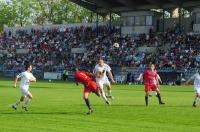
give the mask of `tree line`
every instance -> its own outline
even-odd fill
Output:
[[[5,25],[9,27],[18,26],[36,25],[53,24],[62,24],[63,22],[70,23],[81,23],[83,19],[88,22],[95,22],[96,20],[96,13],[94,13],[74,3],[69,0],[3,0],[1,1],[0,2],[0,31],[2,31]],[[100,16],[99,21],[103,20],[103,17]]]

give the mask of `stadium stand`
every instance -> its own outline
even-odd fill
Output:
[[[195,72],[195,68],[200,65],[198,60],[200,39],[199,34],[178,34],[173,30],[168,30],[165,32],[158,32],[160,33],[153,32],[147,40],[147,34],[139,34],[120,36],[120,28],[115,28],[118,26],[113,26],[111,30],[106,26],[99,26],[99,37],[96,36],[96,27],[94,26],[67,27],[65,28],[53,27],[49,29],[36,29],[32,28],[30,33],[25,30],[17,30],[15,34],[11,32],[2,34],[0,36],[0,51],[1,61],[0,71],[2,77],[13,77],[16,72],[23,67],[26,61],[31,61],[34,66],[34,71],[39,78],[43,78],[42,72],[59,72],[67,68],[69,72],[73,66],[78,65],[83,69],[86,69],[92,71],[98,56],[104,57],[106,63],[110,65],[116,76],[117,81],[121,83],[125,81],[127,72],[122,69],[124,67],[131,67],[136,72],[136,76],[140,74],[143,70],[147,68],[150,62],[155,64],[158,72],[163,73],[169,73],[173,72],[178,73],[184,73],[186,79]],[[151,47],[159,47],[158,51],[154,53],[148,52],[141,52],[137,49],[144,46]],[[81,49],[88,49],[80,53],[72,53],[70,50],[74,48]],[[116,41],[119,45],[119,48],[115,48],[113,45]],[[73,73],[68,76],[73,80]]]

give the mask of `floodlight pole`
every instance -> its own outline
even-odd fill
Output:
[[[98,23],[99,21],[98,14],[97,12],[96,19],[96,37],[98,37]]]

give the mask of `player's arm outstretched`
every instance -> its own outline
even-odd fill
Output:
[[[198,74],[194,74],[193,76],[188,79],[185,83],[185,85],[188,85],[190,81],[195,79],[197,75]]]
[[[189,83],[193,78],[194,77],[190,77],[185,83],[185,85],[188,85]]]
[[[102,77],[95,72],[93,73],[89,73],[89,76],[92,77]]]
[[[115,81],[111,72],[108,72],[110,78],[112,83],[115,83]]]
[[[103,75],[100,75],[98,71],[95,69],[94,68],[93,73],[90,73],[92,77],[93,76],[99,78],[103,77],[101,76]]]
[[[160,82],[161,84],[162,82],[162,81],[159,75],[157,73],[157,77]]]
[[[36,79],[33,75],[32,78],[28,81],[32,82],[36,82]]]
[[[156,84],[158,88],[160,87],[158,77],[155,77],[156,81]]]
[[[14,82],[13,88],[16,88],[16,84],[17,84],[18,77],[16,75]]]
[[[143,75],[142,72],[136,80],[139,81]]]

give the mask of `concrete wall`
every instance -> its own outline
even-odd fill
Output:
[[[193,27],[193,31],[197,33],[200,33],[200,24],[194,24]]]
[[[136,34],[147,33],[148,34],[149,33],[149,29],[152,28],[154,31],[154,26],[133,26],[129,27],[121,27],[121,33],[124,34]]]

